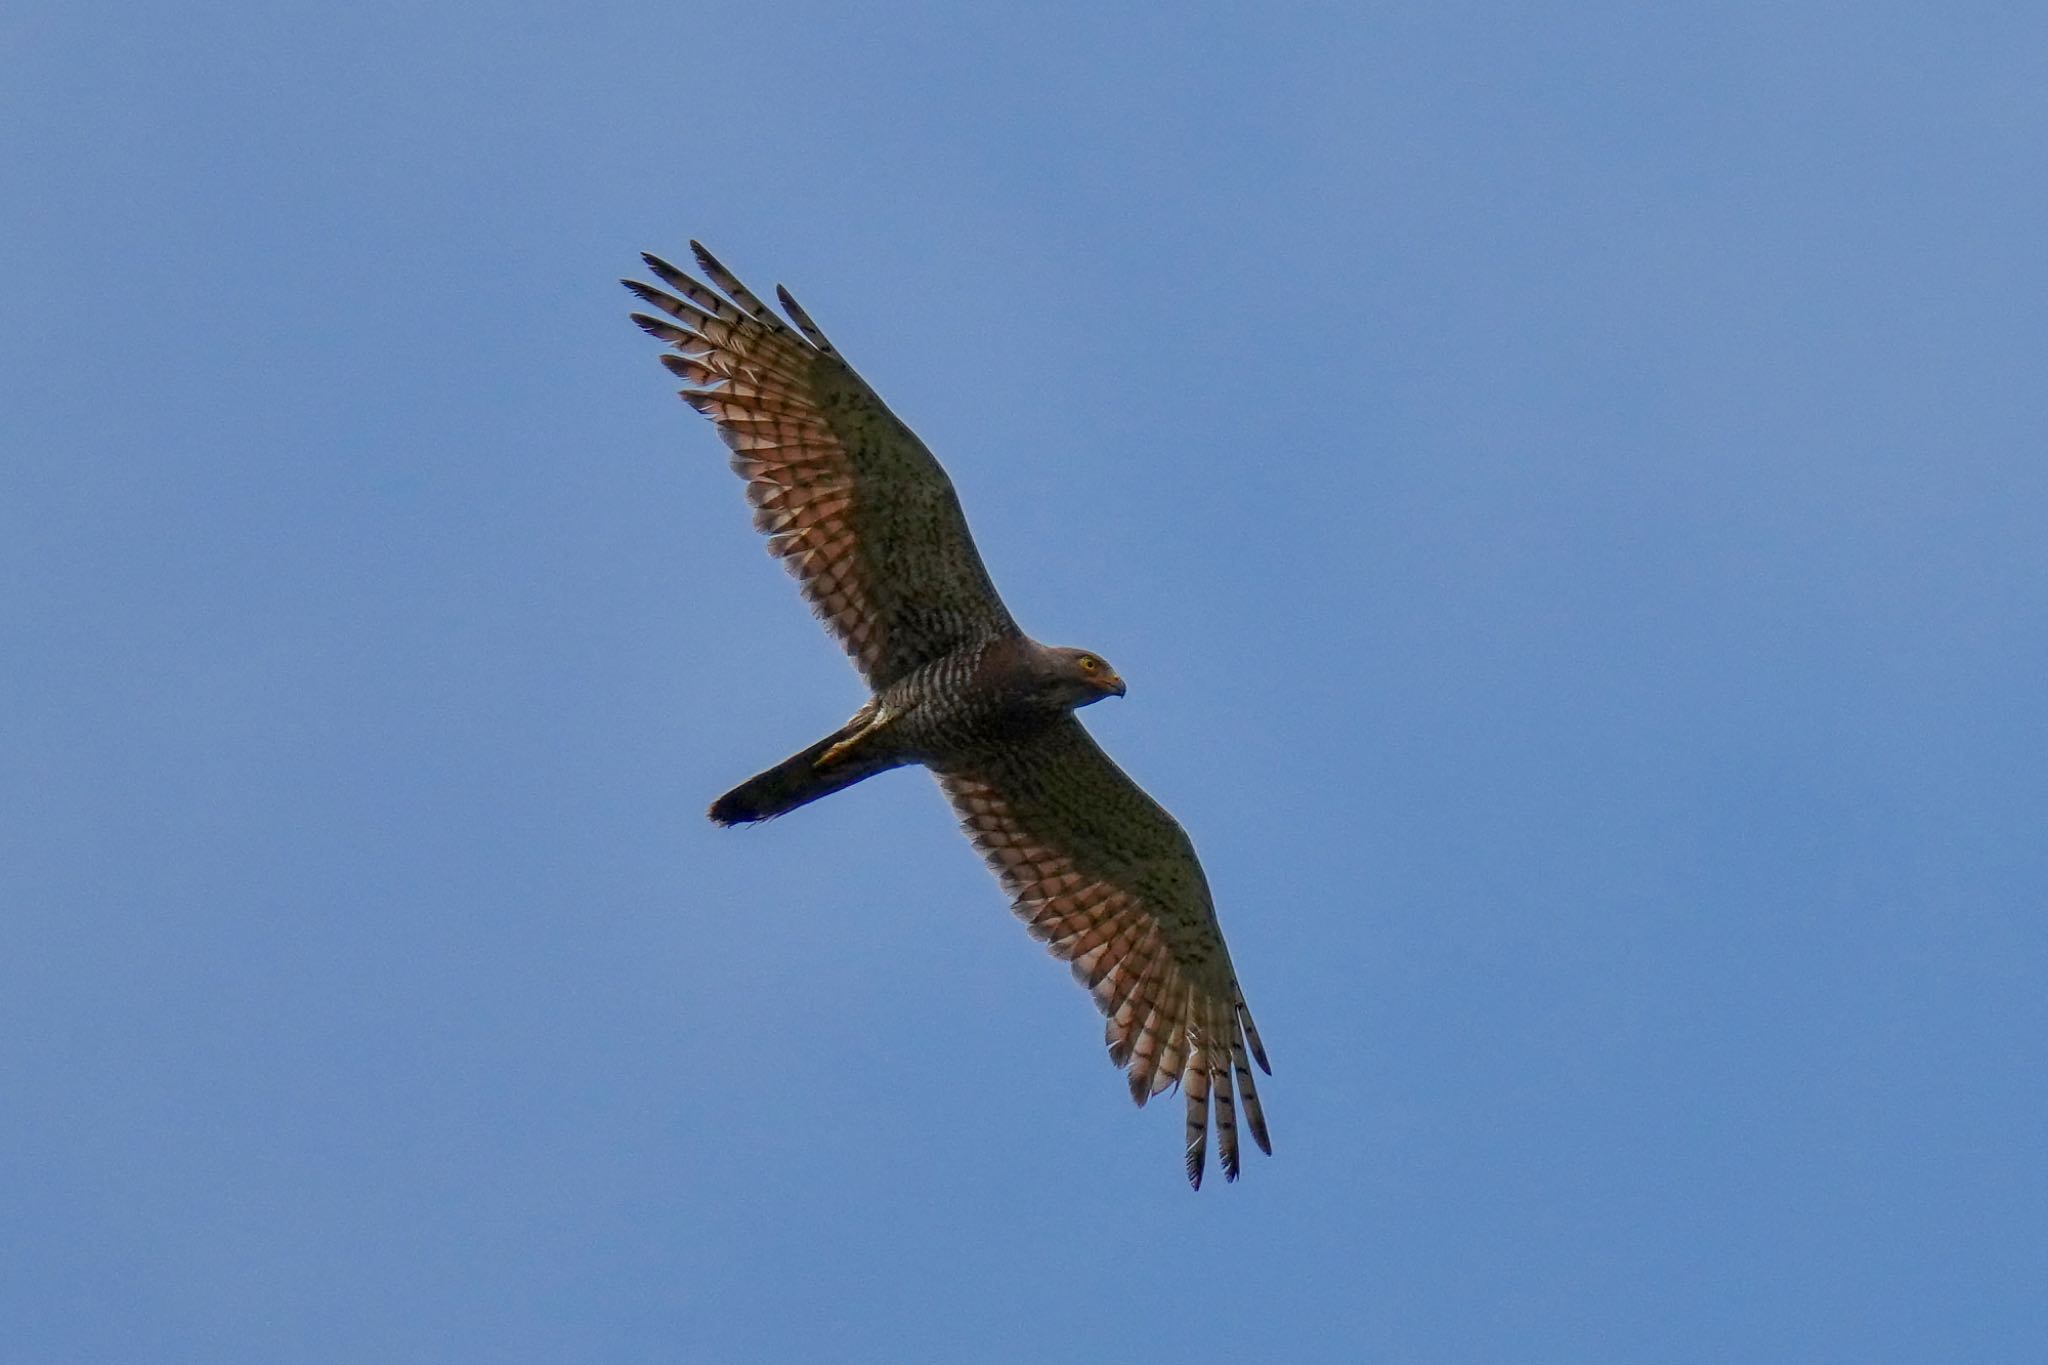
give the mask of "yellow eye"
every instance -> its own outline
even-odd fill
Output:
[[[1079,666],[1084,673],[1094,673],[1101,667],[1100,662],[1092,656],[1083,655],[1079,661]]]

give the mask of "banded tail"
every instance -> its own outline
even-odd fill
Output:
[[[779,816],[904,762],[891,754],[877,741],[873,708],[869,706],[839,730],[736,787],[713,802],[708,813],[711,820],[722,826],[759,821]]]

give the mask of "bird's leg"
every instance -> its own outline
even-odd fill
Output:
[[[842,731],[844,736],[825,750],[814,762],[814,769],[823,771],[837,764],[856,748],[871,738],[894,718],[894,713],[888,711],[876,700],[870,700]]]

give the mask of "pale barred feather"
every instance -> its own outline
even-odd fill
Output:
[[[1183,1089],[1186,1113],[1186,1168],[1190,1182],[1198,1189],[1204,1174],[1209,1118],[1208,1108],[1210,1076],[1197,1049],[1191,1054],[1189,1066],[1183,1079]]]
[[[1119,991],[1112,1008],[1104,1007],[1109,1016],[1105,1030],[1106,1042],[1112,1062],[1121,1068],[1129,1065],[1139,1033],[1139,1027],[1150,1012],[1153,992],[1158,988],[1168,956],[1156,947],[1156,931],[1142,942],[1132,961],[1121,964]]]
[[[1241,1034],[1233,1038],[1231,1046],[1231,1061],[1242,1108],[1254,1140],[1261,1149],[1270,1153],[1270,1142],[1251,1067],[1247,1061],[1245,1044]],[[1241,1010],[1241,1006],[1234,1006],[1234,1012]]]
[[[651,253],[642,253],[642,261],[681,298],[687,300],[705,313],[723,322],[738,323],[746,321],[743,311],[716,291]],[[702,249],[694,240],[691,244],[693,251]]]
[[[785,287],[777,285],[777,296],[788,315],[811,343],[824,353],[836,355],[836,350],[828,339]]]
[[[1235,1099],[1228,1052],[1236,1045],[1236,1029],[1229,1019],[1230,1008],[1225,1001],[1212,999],[1206,1003],[1208,1021],[1203,1042],[1204,1063],[1212,1078],[1212,1105],[1219,1150],[1219,1160],[1227,1181],[1237,1180],[1240,1171]]]
[[[788,335],[790,328],[728,270],[699,242],[692,241],[691,246],[695,258],[713,285],[723,292],[743,311],[778,333]]]

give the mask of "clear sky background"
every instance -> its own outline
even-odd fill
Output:
[[[1,333],[0,1318],[19,1362],[1100,1361],[2038,1361],[2048,1336],[2048,725],[2048,10],[2037,4],[1100,6],[28,5],[0,13]],[[1181,1179],[1177,1109],[1132,1109],[1085,995],[1023,932],[922,773],[895,773],[761,830],[714,830],[708,798],[844,720],[862,691],[756,540],[712,429],[680,403],[613,279],[698,235],[761,291],[783,280],[951,469],[995,578],[1034,634],[1102,649],[1132,686],[1087,723],[1194,834],[1270,1053],[1274,1155],[1193,1195]]]

